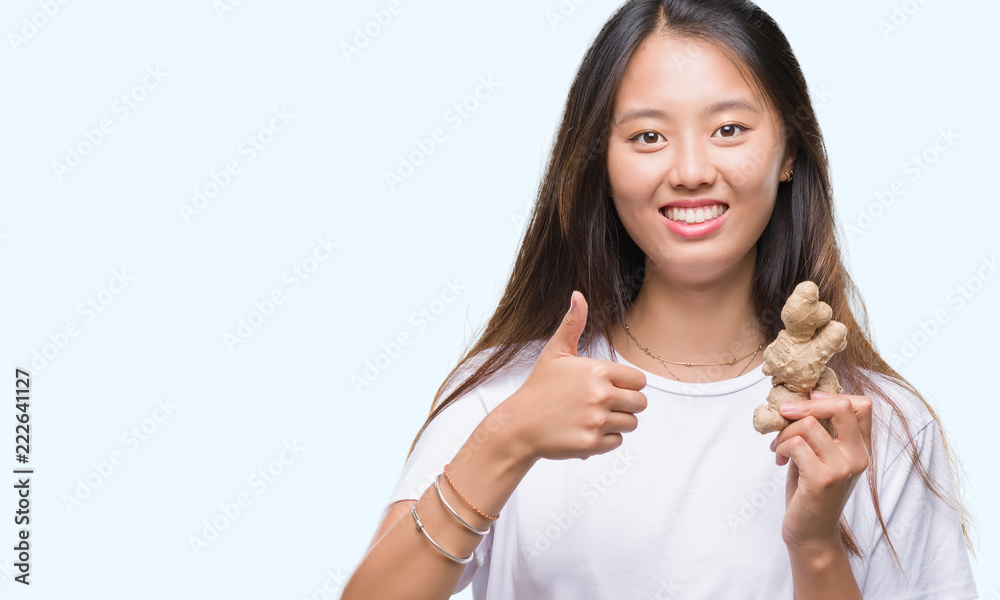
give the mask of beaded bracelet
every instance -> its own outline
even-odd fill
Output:
[[[445,499],[439,485],[440,473],[434,480],[435,487],[441,501],[448,510],[468,529],[478,535],[486,535],[490,530],[490,526],[485,530],[481,530],[473,527],[463,519],[457,513],[449,504]]]
[[[455,486],[446,471],[447,464],[445,464],[443,468],[443,473],[446,479],[453,489],[465,503],[477,513],[485,518],[492,520],[495,520],[499,518],[499,514],[496,516],[491,516],[484,513],[473,505]]]
[[[453,555],[448,552],[435,542],[426,531],[416,512],[416,502],[411,507],[411,513],[415,522],[416,526],[423,534],[440,552],[453,561],[463,565],[468,563],[474,558],[474,552],[465,558],[460,558]]]

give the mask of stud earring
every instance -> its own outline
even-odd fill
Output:
[[[787,171],[782,173],[782,177],[780,181],[786,182],[790,182],[792,179],[793,175],[793,171],[794,170],[790,169]]]

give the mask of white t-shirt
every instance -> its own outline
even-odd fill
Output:
[[[463,590],[471,580],[475,600],[556,599],[595,600],[734,599],[793,600],[792,577],[787,550],[780,535],[787,466],[777,466],[768,445],[777,434],[761,435],[751,426],[754,408],[765,401],[771,380],[759,368],[734,379],[704,384],[685,384],[646,371],[648,407],[638,414],[638,429],[623,434],[623,444],[615,450],[583,460],[539,460],[527,473],[476,550],[453,593]],[[879,459],[879,491],[881,510],[906,575],[898,569],[876,518],[865,476],[860,477],[844,512],[867,559],[849,559],[865,600],[964,600],[978,597],[958,518],[921,483],[895,436],[881,435],[873,443]],[[484,416],[518,389],[529,373],[533,358],[505,371],[456,400],[432,420],[418,440],[387,503],[418,498],[471,435]],[[945,455],[935,423],[919,399],[894,386],[888,391],[908,416],[919,453],[931,476],[953,494]],[[602,341],[581,355],[611,360],[607,345]],[[890,409],[876,401],[874,417],[884,423]],[[616,361],[633,366],[614,350]],[[899,430],[899,421],[892,417],[890,427]]]

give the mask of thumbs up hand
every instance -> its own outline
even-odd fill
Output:
[[[638,369],[610,361],[578,356],[577,348],[586,323],[588,307],[582,293],[574,290],[570,307],[557,330],[544,346],[529,376],[518,390],[502,403],[502,407],[514,422],[515,439],[533,459],[544,458],[551,459],[586,458],[611,451],[623,444],[622,432],[634,431],[639,424],[635,414],[647,408],[647,399],[641,391],[646,385],[645,375]]]

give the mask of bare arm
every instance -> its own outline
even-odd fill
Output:
[[[378,598],[383,599],[437,600],[450,597],[465,566],[449,559],[436,549],[416,527],[409,509],[413,501],[402,501],[394,504],[385,517],[367,553],[343,590],[342,600]],[[497,515],[535,461],[508,437],[502,413],[508,407],[499,407],[486,416],[448,466],[448,473],[458,489],[482,512]],[[463,558],[471,554],[484,538],[465,528],[442,504],[433,485],[429,485],[419,500],[417,511],[427,533],[449,553]],[[442,476],[441,491],[448,503],[467,523],[478,529],[485,529],[494,522],[475,513],[454,491]]]
[[[794,597],[797,600],[819,600],[823,599],[838,600],[861,600],[862,596],[849,562],[847,553],[839,538],[830,541],[828,545],[810,550],[790,550],[789,555],[792,569]]]
[[[587,306],[581,293],[573,292],[574,301],[559,328],[542,351],[523,386],[486,415],[448,465],[448,474],[465,497],[485,514],[497,515],[536,460],[584,458],[618,448],[623,440],[622,432],[634,431],[639,421],[633,413],[646,409],[646,397],[639,391],[646,385],[643,372],[624,365],[577,356],[577,346],[586,320]],[[416,527],[406,501],[394,504],[379,529],[374,542],[344,589],[342,600],[444,599],[450,596],[466,566],[446,558]],[[417,513],[430,537],[453,556],[464,558],[472,554],[483,538],[463,526],[442,503],[434,486],[428,486],[417,503]],[[441,491],[449,505],[471,526],[482,531],[494,523],[471,509],[442,477]]]

